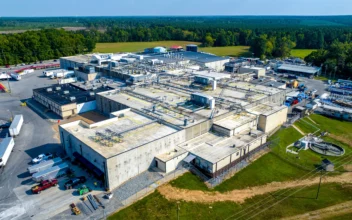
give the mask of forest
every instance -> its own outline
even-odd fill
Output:
[[[329,51],[334,49],[332,45],[349,45],[352,40],[352,16],[230,16],[209,16],[207,17],[77,17],[49,18],[0,18],[0,29],[5,30],[38,28],[42,30],[13,34],[0,35],[0,65],[56,58],[64,56],[93,51],[96,42],[139,42],[177,40],[201,42],[203,47],[222,46],[249,46],[254,56],[263,58],[286,57],[290,55],[291,49],[319,49],[315,56],[311,55],[308,60],[316,64],[320,65],[326,62],[332,63],[336,61],[335,66],[346,72],[349,61],[345,59],[346,65],[340,65],[342,61],[338,58],[317,56],[317,53],[330,55]],[[65,31],[61,29],[51,29],[65,26],[83,26],[86,30],[70,31]],[[323,62],[317,61],[322,58]]]

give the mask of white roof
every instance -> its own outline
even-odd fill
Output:
[[[297,65],[287,64],[283,64],[278,67],[279,70],[284,70],[297,72],[301,72],[310,74],[314,74],[318,72],[321,69],[318,67],[307,66]]]

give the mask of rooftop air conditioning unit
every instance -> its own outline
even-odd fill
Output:
[[[55,88],[56,90],[57,91],[61,90],[61,87],[57,87]]]
[[[52,92],[52,88],[47,88],[46,91],[48,92]]]
[[[63,91],[63,94],[69,94],[69,92],[70,91],[67,90]]]
[[[77,98],[73,96],[71,97],[70,98],[71,101],[75,101],[76,99]]]
[[[90,92],[89,94],[90,96],[94,96],[96,94],[94,92]]]

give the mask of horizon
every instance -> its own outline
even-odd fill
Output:
[[[261,0],[218,0],[215,2],[208,0],[175,0],[171,1],[159,0],[151,0],[147,1],[139,0],[122,1],[102,0],[98,2],[91,0],[62,0],[58,3],[45,0],[32,0],[30,1],[16,0],[2,2],[2,7],[4,10],[0,11],[0,17],[70,17],[75,16],[79,17],[102,16],[195,16],[221,16],[219,15],[231,16],[319,16],[352,15],[352,2],[349,0],[337,0],[333,1],[329,0],[297,0],[293,1],[289,0],[266,0],[265,2]]]
[[[74,17],[78,18],[93,17],[342,17],[351,16],[352,18],[352,14],[338,15],[288,15],[258,15],[217,15],[213,14],[215,15],[101,15],[103,16],[97,15],[87,15],[77,16],[73,15],[61,16],[0,16],[0,20],[2,18],[64,18],[62,17],[70,18]]]

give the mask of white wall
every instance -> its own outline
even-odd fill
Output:
[[[168,173],[174,171],[181,161],[187,157],[188,153],[189,152],[185,152],[185,153],[178,156],[174,158],[173,159],[166,162],[166,171],[164,172]]]
[[[77,104],[77,113],[80,114],[78,113],[83,113],[89,111],[95,110],[96,108],[96,100],[88,102],[85,103]]]
[[[145,171],[151,167],[155,167],[155,156],[171,151],[176,146],[180,143],[185,141],[185,131],[183,130],[178,132],[136,148],[132,149],[110,158],[107,160],[109,181],[109,188],[111,189],[115,188],[123,183],[128,180],[136,176]]]

